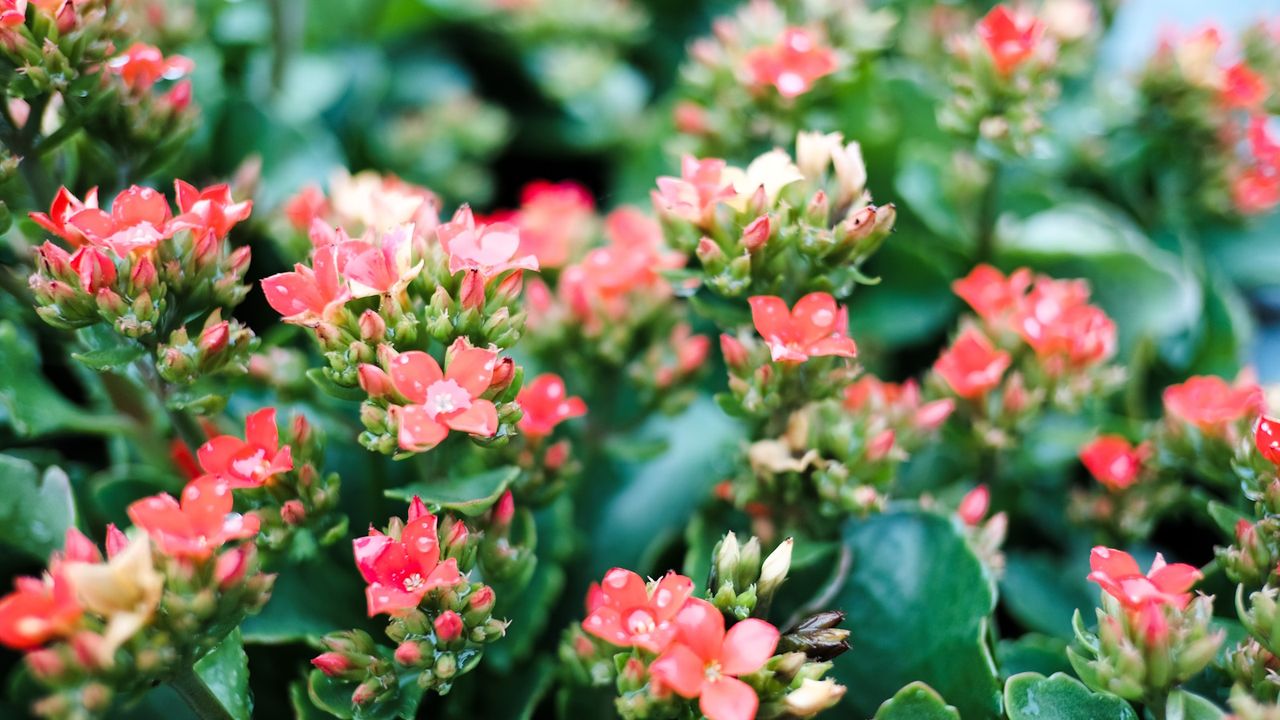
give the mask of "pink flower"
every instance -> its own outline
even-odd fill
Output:
[[[170,232],[187,229],[200,234],[211,232],[218,238],[225,238],[233,226],[249,217],[253,204],[251,200],[236,202],[232,198],[229,185],[219,184],[200,190],[182,180],[175,180],[175,186],[177,201],[181,214],[172,221]]]
[[[82,609],[76,600],[74,590],[62,574],[55,569],[42,578],[26,577],[15,577],[15,590],[0,599],[0,643],[13,649],[23,651],[35,649],[56,638],[65,636],[71,632],[82,615]]]
[[[831,49],[821,44],[820,40],[809,30],[797,27],[786,28],[773,45],[753,49],[746,55],[745,62],[755,85],[773,85],[782,97],[793,98],[810,91],[814,81],[835,71],[837,66],[836,53]]]
[[[1243,215],[1258,215],[1268,212],[1280,204],[1280,175],[1270,174],[1257,169],[1251,168],[1235,178],[1232,184],[1232,193],[1233,205]]]
[[[84,245],[88,241],[82,232],[67,222],[74,216],[86,209],[96,209],[98,205],[97,188],[93,188],[88,191],[83,202],[70,193],[65,187],[61,187],[53,199],[49,213],[29,212],[30,218],[40,226],[74,246]]]
[[[86,204],[84,208],[67,218],[65,224],[92,244],[111,248],[116,254],[122,257],[136,251],[148,251],[171,234],[168,226],[171,218],[171,210],[168,200],[154,189],[134,185],[122,192],[113,199],[110,214]]]
[[[382,234],[375,244],[358,241],[343,242],[338,251],[348,256],[341,270],[348,283],[352,298],[359,298],[380,295],[398,296],[421,271],[424,264],[422,259],[412,266],[414,229],[412,223],[395,227]]]
[[[1062,363],[1072,367],[1084,367],[1104,361],[1114,354],[1117,341],[1117,330],[1113,321],[1100,309],[1092,305],[1082,304],[1061,309],[1048,323],[1028,315],[1021,323],[1022,336],[1045,364],[1046,369],[1052,374],[1060,372]],[[1036,298],[1036,292],[1032,292],[1031,298]]]
[[[1007,277],[997,269],[987,264],[975,266],[968,276],[952,283],[954,293],[971,306],[981,319],[989,323],[998,324],[1018,309],[1032,281],[1031,271],[1026,268],[1017,269]]]
[[[442,562],[436,517],[428,512],[420,499],[415,497],[410,505],[406,523],[397,539],[370,528],[368,536],[353,540],[356,566],[367,584],[366,595],[369,616],[416,608],[423,597],[433,589],[452,586],[462,581],[455,558],[450,558]]]
[[[814,356],[837,356],[851,358],[856,356],[856,344],[847,335],[847,309],[837,305],[833,297],[826,293],[816,292],[802,297],[790,311],[781,298],[774,296],[756,296],[749,298],[754,326],[769,347],[773,360],[794,363],[803,362]]]
[[[460,342],[455,345],[446,373],[442,371],[435,359],[423,351],[404,352],[391,362],[389,371],[394,388],[411,403],[399,410],[399,444],[402,449],[415,452],[428,450],[443,441],[451,430],[489,438],[497,432],[498,422],[496,407],[491,401],[480,397],[490,386],[498,358],[497,353],[491,350],[475,348]]]
[[[977,32],[989,52],[997,71],[1003,75],[1007,75],[1033,56],[1044,32],[1044,24],[1032,16],[1014,12],[1004,5],[997,5],[978,23]]]
[[[109,255],[96,247],[86,246],[78,249],[70,257],[68,262],[69,266],[77,275],[82,289],[87,293],[96,295],[99,290],[111,287],[117,279],[117,270],[113,260]]]
[[[4,27],[8,28],[17,26],[25,23],[25,17],[28,1],[26,0],[0,0],[0,27]]]
[[[276,408],[264,408],[246,417],[245,441],[231,435],[222,435],[211,438],[198,449],[199,461],[205,473],[220,476],[228,481],[232,488],[261,486],[277,474],[289,471],[293,468],[291,449],[288,445],[280,447],[276,418]]]
[[[988,487],[984,484],[980,484],[968,492],[962,499],[956,510],[956,514],[964,524],[972,527],[980,524],[988,512],[990,504],[990,493]]]
[[[450,256],[449,269],[452,274],[468,269],[478,271],[486,280],[512,270],[537,270],[539,266],[538,259],[533,255],[515,257],[521,246],[520,229],[508,223],[499,223],[488,225],[477,225],[469,206],[463,205],[455,214],[451,221],[440,225],[435,231],[442,246]]]
[[[257,534],[260,524],[258,516],[233,513],[233,499],[230,484],[220,477],[209,475],[190,482],[183,491],[181,503],[170,495],[163,493],[136,501],[128,507],[128,514],[133,523],[147,533],[163,553],[176,557],[199,559],[207,558],[218,548],[230,540],[248,538]]]
[[[1233,109],[1256,109],[1267,99],[1268,89],[1265,79],[1249,67],[1246,62],[1241,61],[1227,68],[1224,74],[1223,85],[1220,96],[1223,106]]]
[[[682,158],[681,178],[665,176],[656,179],[658,190],[652,194],[654,206],[661,211],[700,226],[709,223],[719,202],[735,197],[736,193],[731,182],[725,176],[726,162],[720,159],[698,159],[687,155]]]
[[[294,324],[313,325],[323,320],[329,320],[351,297],[350,291],[340,275],[345,264],[344,255],[337,244],[313,249],[311,267],[296,263],[294,271],[276,274],[265,278],[261,281],[264,293],[269,304],[289,322]]]
[[[125,53],[109,61],[106,65],[110,71],[120,75],[126,86],[135,91],[147,91],[160,79],[175,80],[191,72],[194,68],[194,63],[188,58],[178,55],[165,58],[159,48],[141,43],[135,43],[127,49]]]
[[[519,229],[519,254],[533,256],[541,268],[558,268],[564,266],[575,252],[588,238],[595,216],[593,198],[584,186],[574,182],[553,183],[544,181],[534,181],[525,186],[522,192],[520,209],[514,217]]]
[[[1135,560],[1127,553],[1101,546],[1093,547],[1090,558],[1091,572],[1087,578],[1094,582],[1129,610],[1136,611],[1151,605],[1170,605],[1180,610],[1185,609],[1191,598],[1190,589],[1203,575],[1191,565],[1180,564],[1167,565],[1162,555],[1158,552],[1147,574],[1143,574]]]
[[[588,615],[582,622],[583,629],[589,634],[619,647],[639,647],[653,653],[661,653],[675,639],[677,632],[675,618],[693,594],[694,584],[690,578],[670,572],[655,584],[650,592],[641,576],[621,568],[614,568],[607,572],[599,585],[593,583],[589,590],[587,600]]]
[[[316,219],[322,218],[329,210],[328,203],[322,189],[313,184],[309,184],[302,188],[285,202],[283,211],[290,223],[298,230],[304,230],[310,227]]]
[[[998,385],[1011,362],[1010,354],[996,349],[982,332],[972,327],[965,329],[950,347],[943,352],[934,365],[934,370],[960,398],[974,399],[984,395]]]
[[[1215,437],[1228,437],[1233,425],[1243,420],[1251,420],[1265,410],[1262,389],[1252,382],[1240,382],[1233,386],[1217,376],[1194,376],[1183,383],[1166,388],[1163,394],[1164,409],[1168,417],[1176,421],[1196,426],[1203,434]]]
[[[1280,421],[1264,415],[1259,419],[1255,434],[1255,444],[1260,454],[1271,463],[1280,466]]]
[[[558,375],[547,373],[537,377],[523,387],[515,400],[521,407],[523,414],[518,426],[521,432],[535,440],[545,437],[551,433],[555,426],[566,420],[584,415],[587,409],[583,400],[578,397],[567,397],[564,382]]]
[[[726,634],[723,615],[710,603],[696,598],[690,599],[674,620],[678,630],[677,640],[649,667],[653,677],[683,697],[690,698],[698,697],[700,710],[710,720],[750,720],[755,717],[759,704],[755,690],[737,677],[755,672],[762,668],[776,648],[780,635],[776,628],[763,620],[751,618],[737,622]]]
[[[1114,435],[1103,435],[1094,440],[1081,449],[1079,453],[1080,460],[1094,477],[1110,491],[1117,492],[1132,486],[1137,480],[1142,470],[1142,465],[1150,458],[1151,448],[1146,442],[1134,447],[1125,437]]]

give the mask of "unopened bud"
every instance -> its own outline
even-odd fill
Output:
[[[230,339],[229,322],[224,320],[205,327],[198,338],[197,345],[200,352],[206,356],[212,356],[218,354],[226,348]]]
[[[956,513],[963,523],[969,526],[975,526],[981,523],[988,511],[990,502],[990,494],[986,484],[980,484],[965,495],[958,506]]]
[[[721,266],[726,261],[726,256],[719,246],[711,239],[705,236],[699,240],[695,253],[702,265],[713,272]]]
[[[301,501],[295,498],[286,501],[280,508],[280,515],[282,520],[288,525],[300,525],[306,520],[306,510]]]
[[[719,542],[713,552],[715,574],[713,577],[720,581],[727,580],[732,581],[736,573],[739,559],[739,545],[735,534],[731,530]]]
[[[749,355],[744,345],[736,338],[728,334],[721,334],[720,339],[721,349],[727,366],[731,369],[736,370],[741,370],[747,367],[749,362]]]
[[[398,645],[394,653],[395,660],[400,664],[406,666],[412,666],[416,665],[421,661],[423,654],[422,649],[419,643],[412,641],[406,641]]]
[[[753,253],[764,247],[770,237],[771,227],[769,215],[761,215],[744,228],[741,241],[743,246],[748,252]]]
[[[792,538],[786,538],[765,560],[761,568],[760,576],[757,586],[757,594],[762,598],[771,597],[785,580],[790,568],[794,543]]]
[[[311,664],[322,671],[326,675],[332,677],[337,676],[353,668],[351,664],[347,659],[346,656],[336,652],[326,652],[312,659]]]
[[[865,450],[866,456],[869,461],[875,462],[883,459],[888,456],[894,446],[896,436],[894,429],[890,428],[880,432],[870,439]]]
[[[382,368],[375,365],[366,363],[358,366],[357,376],[360,387],[372,398],[384,398],[395,392],[390,376]]]
[[[367,309],[361,315],[358,322],[361,338],[367,342],[372,343],[377,343],[382,341],[385,336],[387,328],[385,321],[379,314],[371,309]]]
[[[491,526],[496,529],[500,530],[504,530],[509,527],[513,517],[515,509],[513,495],[509,489],[500,498],[494,508],[491,521]]]
[[[513,359],[508,357],[504,357],[498,359],[494,366],[492,377],[489,388],[490,391],[500,393],[506,390],[510,386],[514,379],[516,367]]]
[[[819,680],[806,679],[802,680],[800,687],[785,695],[784,703],[789,714],[796,717],[810,717],[822,711],[835,706],[845,694],[847,688],[831,679]]]
[[[483,310],[486,301],[485,288],[485,281],[478,271],[470,270],[464,274],[459,293],[459,300],[462,308],[466,309]]]
[[[463,619],[455,612],[451,610],[446,610],[437,617],[433,624],[437,638],[442,643],[448,643],[452,642],[460,637],[463,631],[464,627]]]

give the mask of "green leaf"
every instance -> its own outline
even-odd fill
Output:
[[[146,349],[135,342],[126,340],[122,338],[118,344],[114,346],[100,349],[90,350],[80,353],[73,353],[72,357],[94,370],[102,372],[125,368],[133,362],[146,354]]]
[[[884,702],[877,711],[873,720],[960,720],[961,716],[955,708],[947,704],[939,694],[923,682],[912,682],[901,689],[890,699]]]
[[[309,697],[316,707],[344,720],[390,720],[397,717],[407,720],[415,717],[424,690],[416,681],[418,673],[414,672],[400,675],[397,697],[389,701],[376,702],[366,706],[355,706],[351,701],[351,696],[358,684],[329,677],[319,670],[312,670],[309,675],[308,689]],[[390,662],[389,655],[385,660]]]
[[[1224,712],[1208,699],[1188,692],[1184,690],[1176,690],[1169,694],[1164,720],[1221,720],[1227,717]]]
[[[97,415],[73,404],[54,388],[43,374],[34,339],[20,335],[18,327],[11,322],[0,322],[0,406],[16,434],[27,437],[39,436],[61,431],[68,431],[98,434],[118,434],[122,428],[119,419]]]
[[[195,664],[195,672],[218,700],[230,718],[234,720],[253,720],[253,701],[249,686],[249,676],[248,659],[245,653],[239,629],[235,629]]]
[[[954,201],[949,197],[944,184],[954,173],[950,151],[943,147],[920,142],[907,141],[903,144],[899,156],[900,165],[893,184],[897,195],[932,233],[952,241],[963,247],[970,247],[974,244],[976,212],[971,211],[964,215],[959,212]]]
[[[1088,574],[1088,566],[1081,567],[1075,559],[1063,560],[1044,554],[1011,551],[1007,554],[1006,569],[1000,581],[1001,597],[1005,607],[1013,617],[1032,630],[1064,638],[1072,638],[1071,619],[1074,611],[1080,608],[1088,610],[1094,607],[1096,596],[1085,579]]]
[[[1093,720],[1104,718],[1111,720],[1138,720],[1138,716],[1128,702],[1110,693],[1093,693],[1079,681],[1063,673],[1057,673],[1047,678],[1037,673],[1021,673],[1010,678],[1004,688],[1005,706],[1010,720]]]
[[[901,510],[849,523],[843,539],[854,553],[853,571],[831,605],[849,614],[845,626],[851,629],[850,644],[860,650],[842,657],[833,670],[835,677],[858,692],[846,695],[845,704],[854,713],[871,716],[881,701],[912,680],[924,681],[969,719],[996,716],[1000,703],[1000,687],[992,655],[986,644],[988,622],[996,600],[991,577],[951,519],[915,510]]]
[[[360,387],[351,388],[341,386],[335,383],[326,376],[322,368],[311,368],[306,371],[305,375],[313,384],[323,392],[335,398],[352,401],[362,401],[368,396]]]
[[[244,643],[270,645],[296,643],[350,626],[364,616],[364,600],[361,591],[362,585],[350,564],[339,566],[322,558],[309,562],[281,567],[270,600],[260,613],[247,617],[242,626]],[[325,588],[325,592],[317,592],[316,588]]]
[[[1241,520],[1247,519],[1243,513],[1234,508],[1215,500],[1210,500],[1207,505],[1207,511],[1214,522],[1227,538],[1234,538],[1236,525]]]
[[[996,650],[996,654],[1002,677],[1007,678],[1020,673],[1035,672],[1047,675],[1062,672],[1071,673],[1071,667],[1066,655],[1068,641],[1062,638],[1033,633],[1028,633],[1016,639],[1004,639],[999,641]]]
[[[950,289],[951,269],[943,265],[937,256],[919,248],[890,241],[874,259],[871,269],[889,281],[873,290],[855,293],[849,301],[850,332],[859,342],[872,341],[895,347],[919,343],[944,332],[959,307],[959,302]]]
[[[42,478],[35,465],[23,459],[0,454],[0,542],[40,560],[46,559],[53,550],[61,548],[67,529],[74,525],[76,514],[74,501],[68,477],[61,469],[54,467],[47,469]]]
[[[520,469],[513,465],[462,478],[443,478],[439,480],[414,483],[404,487],[389,489],[384,493],[388,497],[409,502],[416,495],[425,503],[471,516],[478,515],[488,510],[519,475]]]

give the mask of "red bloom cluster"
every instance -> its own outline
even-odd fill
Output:
[[[1239,436],[1239,426],[1246,422],[1251,423],[1265,409],[1262,390],[1252,379],[1242,378],[1233,385],[1217,376],[1195,376],[1183,383],[1165,388],[1163,399],[1166,417],[1177,425],[1194,427],[1206,436],[1232,441]]]
[[[119,76],[128,90],[136,95],[142,95],[150,92],[155,84],[162,80],[178,80],[194,71],[194,63],[188,58],[178,55],[165,57],[160,49],[143,43],[134,43],[123,54],[107,62],[108,71]],[[179,110],[186,108],[190,103],[192,91],[190,80],[182,80],[172,87],[162,99],[170,105]]]
[[[1090,559],[1091,571],[1087,578],[1096,583],[1129,610],[1139,611],[1152,606],[1168,605],[1181,610],[1187,606],[1192,596],[1189,590],[1202,576],[1199,570],[1188,564],[1167,564],[1161,554],[1157,553],[1149,571],[1145,575],[1131,555],[1121,551],[1099,546],[1093,548]]]
[[[1117,435],[1104,435],[1097,438],[1082,448],[1079,453],[1080,460],[1097,481],[1113,492],[1120,492],[1136,483],[1143,469],[1143,465],[1150,459],[1152,452],[1151,444],[1147,442],[1134,446],[1124,437]]]
[[[837,57],[835,52],[824,44],[814,31],[799,27],[790,27],[785,29],[772,45],[754,48],[743,59],[754,84],[758,86],[772,85],[783,98],[793,98],[808,92],[816,80],[834,72],[837,67]]]
[[[925,431],[933,430],[941,426],[955,409],[955,401],[949,398],[924,402],[919,385],[914,379],[901,384],[883,381],[870,374],[865,374],[853,383],[845,387],[843,394],[843,406],[851,412],[869,411],[885,418],[892,424],[907,422],[916,428]]]
[[[989,53],[998,72],[1003,75],[1010,74],[1034,55],[1044,34],[1045,24],[1033,16],[1015,11],[1002,4],[993,8],[977,25],[977,32]]]
[[[550,269],[562,267],[575,257],[588,240],[595,223],[595,203],[589,191],[581,185],[570,181],[555,183],[544,181],[534,181],[523,187],[520,207],[512,211],[504,211],[488,216],[488,222],[508,222],[519,228],[520,242],[518,254],[536,257],[540,267]]]
[[[200,447],[197,454],[201,467],[205,473],[224,478],[232,488],[261,486],[275,475],[293,469],[292,451],[289,446],[280,447],[275,408],[264,408],[249,415],[246,419],[245,440],[227,434],[213,437]]]
[[[940,356],[932,368],[959,397],[971,400],[979,398],[999,385],[1011,362],[1009,353],[997,349],[981,331],[973,327],[968,327],[961,334]]]
[[[369,617],[384,613],[392,614],[416,608],[429,591],[439,588],[451,587],[463,581],[455,558],[441,559],[441,548],[437,530],[438,520],[416,496],[410,504],[406,522],[400,527],[398,520],[392,524],[399,533],[385,534],[371,527],[367,536],[353,541],[356,565],[367,584],[366,593]]]
[[[1253,215],[1268,212],[1280,204],[1280,144],[1271,133],[1267,116],[1260,114],[1250,116],[1246,134],[1249,153],[1243,168],[1236,177],[1233,184],[1233,197],[1237,209],[1244,214]]]
[[[74,591],[63,570],[65,562],[93,562],[102,560],[97,548],[74,527],[67,530],[63,553],[55,553],[50,559],[47,571],[40,578],[21,576],[14,579],[15,590],[0,599],[0,644],[22,651],[35,649],[55,639],[69,635],[75,628],[83,612]]]
[[[832,356],[851,358],[856,356],[856,344],[848,335],[848,322],[847,309],[837,305],[831,294],[816,292],[802,297],[791,310],[781,298],[774,296],[757,296],[749,298],[754,326],[759,334],[765,339],[773,360],[788,363],[802,363],[811,357]]]
[[[253,537],[260,529],[257,515],[233,513],[233,499],[230,481],[218,476],[208,475],[190,482],[182,492],[181,502],[165,492],[135,502],[128,507],[128,515],[135,525],[147,532],[161,552],[171,556],[199,560],[206,559],[228,541]]]
[[[584,415],[587,410],[585,402],[581,398],[567,396],[564,381],[557,375],[548,373],[539,376],[523,386],[515,401],[524,411],[518,426],[523,434],[536,441],[548,436],[557,425],[564,421]]]
[[[672,572],[647,587],[643,579],[631,571],[615,568],[606,574],[601,584],[591,586],[587,600],[588,615],[581,625],[586,632],[616,647],[635,647],[657,656],[648,667],[655,685],[686,698],[698,698],[702,714],[712,720],[749,720],[755,717],[760,702],[755,690],[737,677],[759,671],[776,650],[780,635],[775,626],[753,617],[736,623],[726,632],[724,615],[711,603],[692,596],[694,585],[691,579]]]

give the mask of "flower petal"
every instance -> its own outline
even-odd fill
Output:
[[[760,669],[773,654],[780,636],[778,629],[767,622],[756,618],[748,618],[733,625],[725,635],[720,654],[723,672],[732,675],[748,674]]]
[[[679,630],[679,639],[700,657],[706,660],[719,659],[725,634],[724,617],[718,609],[707,601],[691,597],[675,618],[675,622]]]
[[[483,437],[491,437],[496,433],[498,425],[498,417],[496,408],[491,401],[483,399],[476,399],[468,408],[457,413],[443,418],[445,424],[451,429]]]
[[[424,351],[410,351],[400,354],[390,365],[390,374],[394,388],[412,403],[420,404],[426,401],[428,387],[443,378],[443,373],[435,359]]]
[[[703,714],[709,720],[751,720],[755,718],[759,703],[759,699],[754,690],[744,682],[732,677],[722,677],[717,680],[705,682],[702,691],[699,706]]]
[[[474,398],[486,391],[491,383],[497,359],[497,353],[487,349],[467,347],[463,347],[452,355],[444,377],[456,382]]]
[[[704,679],[704,664],[701,658],[686,646],[678,643],[670,646],[650,667],[650,672],[654,678],[683,697],[689,698],[696,697],[702,690]]]
[[[426,408],[420,405],[411,405],[403,408],[400,414],[399,423],[398,442],[401,449],[414,452],[419,452],[431,449],[437,445],[448,436],[448,428],[431,417]]]

